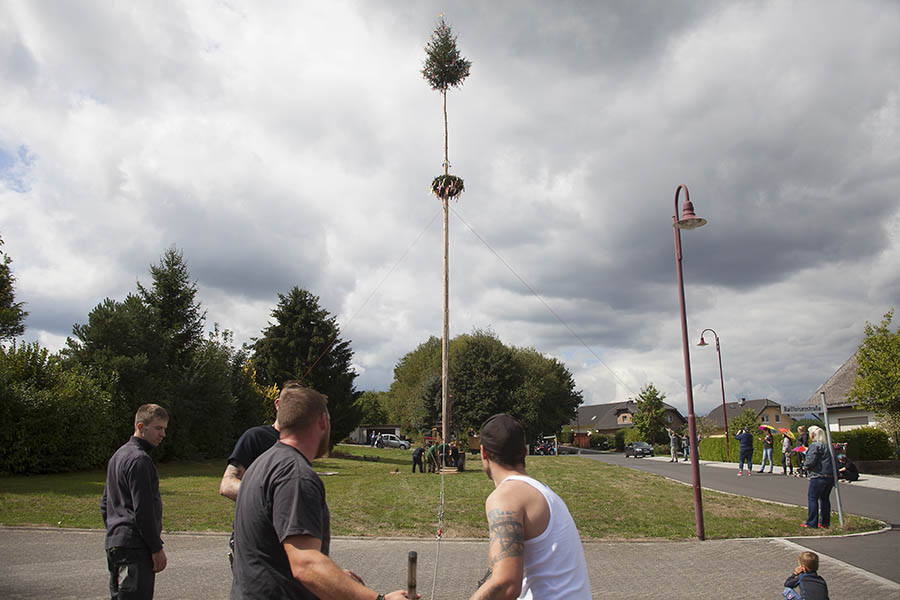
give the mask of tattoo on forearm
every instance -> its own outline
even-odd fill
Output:
[[[489,524],[490,546],[490,563],[491,567],[505,558],[522,556],[524,552],[524,530],[522,522],[518,517],[518,513],[514,511],[505,511],[496,509],[490,511],[487,516]]]
[[[245,470],[243,466],[233,464],[229,464],[226,469],[230,477],[237,478],[235,479],[241,480],[245,472]]]
[[[479,582],[478,581],[477,587],[480,588],[484,585],[491,576],[492,574],[492,569],[489,568],[485,574]]]

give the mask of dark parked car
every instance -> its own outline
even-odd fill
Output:
[[[625,452],[625,457],[633,457],[654,456],[654,450],[652,446],[645,442],[633,442],[626,445]]]

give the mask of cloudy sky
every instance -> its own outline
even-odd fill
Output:
[[[55,349],[103,298],[123,299],[170,245],[183,251],[208,317],[246,342],[266,326],[279,293],[298,285],[318,295],[354,348],[358,389],[388,389],[397,359],[441,329],[441,205],[426,189],[442,168],[442,101],[420,76],[425,44],[441,12],[457,32],[460,50],[473,63],[469,80],[448,95],[452,173],[465,178],[466,192],[451,210],[451,336],[489,327],[507,344],[530,346],[566,362],[589,404],[627,399],[651,381],[683,412],[686,404],[671,222],[676,187],[685,184],[706,227],[682,233],[696,412],[703,415],[721,401],[715,347],[696,348],[700,330],[714,327],[721,339],[727,398],[768,397],[790,405],[803,402],[858,347],[865,321],[878,321],[900,298],[900,5],[894,2],[362,2],[68,2],[0,0],[0,230],[17,279],[17,295],[30,313],[25,337]],[[566,325],[521,283],[523,279]]]

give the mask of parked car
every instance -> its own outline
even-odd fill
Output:
[[[401,439],[394,434],[382,434],[376,443],[376,447],[382,448],[387,447],[397,448],[409,450],[411,446],[410,441]]]
[[[645,442],[631,442],[625,446],[625,457],[633,457],[654,456],[654,450],[652,446]]]

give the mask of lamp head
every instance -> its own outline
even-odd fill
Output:
[[[702,226],[706,224],[707,220],[696,216],[694,210],[692,202],[688,199],[685,200],[682,211],[681,219],[675,222],[673,226],[678,229],[694,229]]]
[[[704,346],[708,346],[709,344],[705,342],[705,341],[702,335],[701,334],[701,338],[697,346],[703,347]]]

